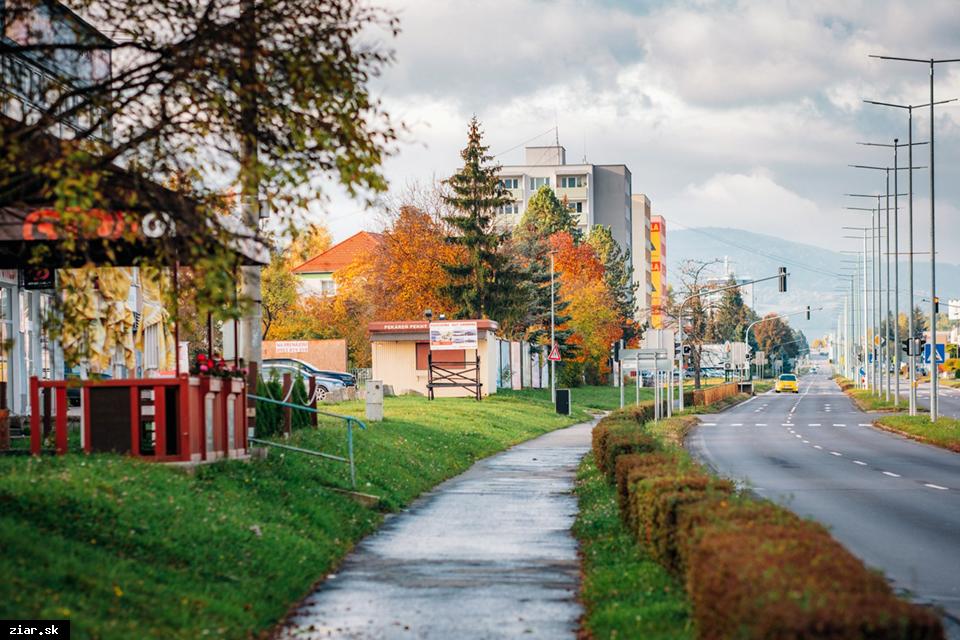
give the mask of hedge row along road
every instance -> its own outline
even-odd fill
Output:
[[[960,531],[960,455],[872,428],[873,417],[858,411],[825,371],[801,378],[800,395],[763,394],[722,414],[702,416],[702,423],[686,440],[689,451],[727,478],[746,479],[756,493],[829,526],[835,537],[869,565],[883,570],[896,587],[912,594],[917,601],[931,603],[943,608],[954,621],[960,617],[960,550],[957,536]]]

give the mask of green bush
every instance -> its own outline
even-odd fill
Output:
[[[665,429],[666,421],[646,427],[653,410],[650,403],[612,413],[595,427],[593,445],[598,468],[616,485],[620,515],[641,544],[667,569],[684,579],[692,603],[693,617],[701,638],[856,638],[922,640],[944,637],[939,618],[926,610],[897,598],[881,575],[872,572],[830,536],[826,529],[767,501],[756,501],[737,495],[731,482],[714,478],[679,449],[666,449],[657,438],[669,439],[672,430],[683,433],[686,421]]]

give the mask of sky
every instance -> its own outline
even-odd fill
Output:
[[[960,7],[955,0],[885,1],[766,0],[748,1],[627,2],[572,0],[381,0],[399,16],[402,32],[392,43],[397,60],[372,86],[387,111],[407,128],[383,170],[395,195],[412,183],[426,184],[450,176],[459,164],[469,118],[476,113],[498,163],[520,164],[524,144],[552,144],[558,137],[570,161],[626,164],[632,172],[634,193],[646,193],[670,229],[706,226],[742,228],[837,250],[860,248],[841,227],[862,225],[867,218],[843,207],[870,205],[842,194],[885,192],[885,172],[849,168],[849,164],[893,166],[893,149],[861,146],[857,142],[907,142],[907,111],[863,104],[862,98],[898,103],[925,104],[929,99],[929,70],[922,64],[873,60],[869,54],[927,58],[960,58]],[[960,264],[960,102],[938,108],[935,121],[937,251],[940,260]],[[375,229],[383,218],[333,189],[327,201],[316,205],[310,215],[327,223],[338,241],[363,228]],[[929,251],[929,173],[919,169],[914,176],[915,252]],[[936,99],[960,98],[960,62],[936,66]],[[929,140],[929,111],[915,112],[915,141]],[[915,147],[914,165],[929,165],[928,146]],[[900,191],[906,193],[907,171],[901,171]],[[900,150],[900,163],[906,166],[906,148]]]

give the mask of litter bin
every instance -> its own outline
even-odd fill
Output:
[[[570,415],[571,411],[571,402],[570,389],[556,389],[556,413],[564,415]]]

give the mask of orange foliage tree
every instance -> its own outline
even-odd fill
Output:
[[[565,377],[564,383],[576,383],[575,377],[585,376],[588,382],[599,383],[609,371],[608,356],[610,344],[622,337],[622,322],[614,296],[604,281],[604,266],[595,249],[587,243],[577,242],[569,232],[557,232],[550,237],[551,248],[555,253],[555,267],[560,279],[559,296],[569,304],[566,310],[569,320],[565,327],[573,331],[570,341],[579,346],[579,352],[572,362],[564,365]]]

